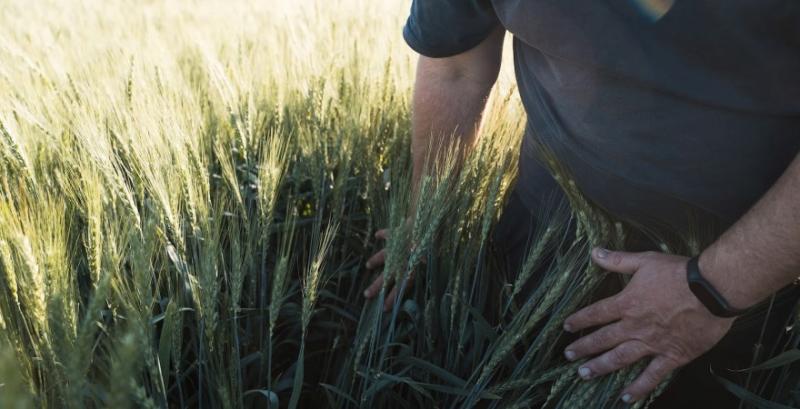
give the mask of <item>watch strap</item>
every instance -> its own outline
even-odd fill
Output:
[[[713,315],[724,318],[730,318],[740,316],[748,310],[733,308],[727,301],[702,275],[699,268],[699,256],[695,256],[688,260],[686,268],[687,272],[687,280],[691,291],[698,299]]]

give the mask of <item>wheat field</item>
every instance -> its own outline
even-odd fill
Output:
[[[458,172],[450,160],[422,180],[420,204],[410,205],[409,107],[415,58],[399,36],[410,2],[397,0],[267,1],[194,1],[6,0],[0,20],[0,408],[264,408],[392,408],[455,407],[508,408],[616,408],[618,391],[638,373],[640,366],[585,383],[560,355],[562,319],[591,300],[604,275],[591,265],[587,251],[594,245],[622,247],[626,227],[584,201],[565,173],[557,173],[571,203],[541,210],[551,222],[539,230],[521,271],[509,276],[493,262],[489,236],[514,176],[516,151],[525,123],[508,64],[491,98],[480,141]],[[388,314],[381,311],[386,288],[375,301],[366,302],[361,293],[374,276],[363,264],[381,245],[372,235],[384,226],[392,228],[385,273],[404,287],[413,271],[417,282]],[[542,265],[547,271],[535,292],[521,290]],[[571,225],[578,226],[573,239],[565,243]]]

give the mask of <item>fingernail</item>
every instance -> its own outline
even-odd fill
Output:
[[[368,263],[365,263],[365,265],[367,269],[371,269],[372,267],[370,262],[366,262]]]
[[[621,400],[626,403],[630,403],[632,399],[632,396],[629,394],[627,393],[622,396]]]
[[[563,329],[568,332],[572,332],[572,326],[570,324],[566,323],[563,324]]]
[[[581,377],[584,379],[588,379],[590,378],[592,374],[590,369],[586,367],[580,367],[578,371],[580,377]]]
[[[368,290],[364,290],[363,294],[365,298],[366,296],[368,299],[371,295],[370,291],[367,289]]]
[[[565,357],[569,360],[571,361],[575,359],[576,358],[576,354],[574,351],[568,350],[566,351],[565,352]]]
[[[608,256],[609,252],[609,251],[603,248],[597,248],[596,253],[595,253],[597,258],[601,259],[605,259]]]

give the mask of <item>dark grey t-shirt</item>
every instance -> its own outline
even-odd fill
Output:
[[[735,221],[770,187],[800,150],[800,3],[796,0],[676,0],[671,8],[658,7],[668,2],[651,0],[414,0],[403,34],[409,45],[419,53],[433,58],[454,55],[474,47],[500,24],[514,35],[514,64],[521,97],[528,115],[528,131],[523,141],[517,190],[528,207],[536,207],[556,186],[547,172],[538,164],[534,137],[551,148],[574,176],[578,185],[588,197],[617,216],[650,226],[683,229],[689,224],[686,211],[697,211],[704,217],[714,217],[723,227]]]

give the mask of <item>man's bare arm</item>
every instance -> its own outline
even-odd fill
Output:
[[[757,203],[713,244],[702,253],[699,261],[700,269],[706,278],[727,300],[733,307],[750,307],[790,283],[800,275],[800,155],[798,155],[779,179]]]
[[[733,319],[714,316],[690,291],[686,278],[687,257],[653,252],[633,253],[595,249],[592,255],[594,262],[605,270],[634,275],[622,292],[586,307],[567,318],[565,326],[566,331],[577,331],[599,326],[595,331],[575,341],[565,349],[565,355],[570,361],[595,356],[578,368],[580,377],[590,379],[616,371],[649,356],[650,363],[634,382],[624,388],[620,399],[631,402],[644,398],[673,370],[693,360],[714,346],[730,329]],[[752,306],[787,285],[800,274],[800,163],[799,154],[772,187],[747,213],[700,255],[700,268],[705,278],[735,307],[742,308]]]
[[[417,67],[412,106],[412,145],[414,201],[421,176],[426,172],[426,164],[433,164],[440,161],[454,143],[459,150],[459,156],[463,156],[473,146],[490,91],[497,79],[501,63],[504,30],[498,28],[476,47],[457,55],[443,58],[431,58],[420,56]],[[379,274],[373,282],[363,293],[368,298],[376,297],[383,285],[383,275]],[[366,264],[369,269],[381,267],[385,260],[385,249],[370,257]],[[385,298],[384,309],[389,310],[397,296],[396,286]],[[376,232],[376,238],[386,239],[389,232],[385,229]]]
[[[425,170],[426,161],[430,155],[431,163],[435,163],[456,142],[463,156],[474,143],[489,93],[497,79],[500,68],[504,30],[498,29],[477,46],[461,54],[444,58],[431,58],[420,56],[417,67],[412,106],[412,134],[413,180],[415,187]]]

